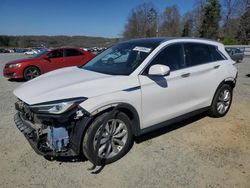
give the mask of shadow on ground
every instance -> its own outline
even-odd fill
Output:
[[[139,137],[135,138],[135,142],[138,143],[140,143],[157,137],[167,133],[175,130],[190,124],[199,120],[207,116],[207,113],[205,112],[203,113],[202,113],[187,119],[183,121],[177,123],[171,124],[167,126],[143,135]]]
[[[10,82],[25,82],[25,80],[23,79],[17,79],[11,78],[7,80]]]
[[[79,162],[83,162],[87,161],[86,157],[85,157],[82,155],[78,156],[72,157],[56,157],[44,156],[45,159],[49,161],[54,161],[63,162],[72,163]]]

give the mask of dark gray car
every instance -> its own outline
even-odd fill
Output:
[[[241,62],[243,60],[244,56],[244,54],[245,48],[241,48],[227,47],[226,50],[232,59],[233,60],[237,62]]]

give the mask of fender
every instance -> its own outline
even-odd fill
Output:
[[[228,83],[233,89],[235,87],[236,83],[237,76],[236,74],[236,78],[232,78],[232,77],[227,78],[220,83],[216,89],[213,96],[210,106],[211,106],[214,99],[215,95],[217,91],[223,84]]]
[[[82,141],[85,133],[91,123],[96,117],[105,112],[109,112],[110,111],[115,107],[120,111],[125,113],[131,119],[132,125],[132,131],[134,136],[138,136],[140,133],[140,121],[138,113],[135,108],[131,105],[126,103],[115,103],[113,104],[107,105],[99,108],[94,111],[93,113],[89,113],[82,109],[83,110],[85,115],[83,118],[79,119],[74,128],[73,127],[72,136],[73,134],[70,147],[73,149],[76,154],[80,154],[82,145]]]

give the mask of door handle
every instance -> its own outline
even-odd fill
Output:
[[[186,74],[182,74],[181,77],[184,78],[188,77],[192,74],[188,73],[184,73]]]
[[[217,65],[212,68],[217,69],[220,67],[220,66],[221,65]]]

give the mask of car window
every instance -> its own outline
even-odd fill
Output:
[[[116,75],[128,75],[132,73],[146,58],[157,46],[159,44],[149,43],[125,42],[113,46],[105,51],[101,53],[91,60],[81,68],[105,74]]]
[[[210,55],[209,45],[197,43],[187,43],[185,44],[184,45],[185,51],[186,63],[188,67],[202,64],[206,63],[214,61],[213,60],[211,54]]]
[[[152,65],[159,64],[165,65],[169,66],[171,72],[172,71],[177,70],[185,67],[183,51],[182,44],[176,44],[169,46],[162,50],[152,61],[145,71],[147,74],[149,69]]]
[[[65,49],[64,52],[64,57],[76,56],[83,55],[80,51],[73,49]]]
[[[225,60],[223,59],[225,59],[224,56],[221,55],[218,51],[217,47],[213,46],[209,46],[210,51],[213,61]]]
[[[63,50],[61,49],[57,50],[55,50],[51,51],[48,55],[49,58],[58,58],[63,57]]]

